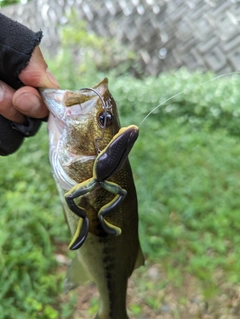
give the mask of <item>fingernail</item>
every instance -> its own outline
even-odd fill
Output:
[[[54,84],[55,87],[59,87],[59,83],[58,82],[54,76],[48,68],[47,67],[46,72],[47,76],[51,83]]]

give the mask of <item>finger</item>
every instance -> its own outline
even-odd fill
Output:
[[[0,81],[0,114],[5,117],[5,118],[14,122],[24,124],[26,120],[24,115],[15,108],[12,102],[13,94],[14,96],[14,91],[11,87],[4,83],[5,82]]]
[[[39,88],[37,87],[52,88],[56,88],[60,87],[57,81],[53,75],[49,70],[45,61],[42,55],[40,48],[37,46],[34,50],[31,58],[27,66],[23,69],[19,75],[19,78],[25,85],[34,87]]]
[[[27,86],[25,86],[16,91],[13,96],[13,104],[16,109],[23,114],[30,117],[39,118],[43,118],[47,116],[48,114],[48,110],[43,102],[43,101],[39,93],[35,88]]]

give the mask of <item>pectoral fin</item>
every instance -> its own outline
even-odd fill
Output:
[[[92,279],[91,276],[84,265],[81,261],[77,255],[72,261],[69,267],[68,268],[66,278],[64,282],[64,292],[67,293],[71,290],[77,288],[79,285],[91,280]]]

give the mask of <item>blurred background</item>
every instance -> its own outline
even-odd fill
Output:
[[[208,0],[204,1],[194,0],[174,0],[170,1],[164,0],[108,0],[104,1],[90,0],[2,0],[1,3],[20,3],[20,4],[3,8],[4,13],[35,30],[43,29],[44,37],[42,44],[44,52],[55,54],[60,46],[60,27],[71,24],[71,15],[73,10],[76,15],[76,19],[84,23],[86,30],[106,39],[115,39],[135,52],[139,63],[145,73],[155,75],[163,71],[184,66],[191,70],[199,68],[205,71],[210,70],[219,73],[240,70],[239,61],[239,19],[240,9],[238,0]],[[79,49],[82,44],[78,43]],[[24,7],[21,3],[25,3]]]
[[[44,0],[18,1],[2,0],[0,4],[2,13],[22,23],[35,31],[42,30],[44,34],[41,48],[49,66],[63,88],[74,89],[94,85],[105,77],[109,77],[109,86],[118,106],[122,125],[140,124],[140,136],[130,156],[138,194],[140,223],[140,239],[146,259],[146,266],[136,270],[129,282],[128,310],[131,319],[240,319],[240,200],[239,196],[240,182],[240,106],[240,79],[237,73],[240,69],[239,29],[240,13],[240,2],[236,0],[210,0],[206,1],[156,0]],[[93,318],[97,311],[98,299],[95,285],[90,283],[67,295],[62,294],[65,271],[72,257],[67,247],[70,237],[62,212],[60,201],[51,173],[48,157],[48,138],[45,123],[37,136],[27,140],[18,152],[6,158],[1,158],[0,227],[0,318],[34,319]],[[155,111],[142,122],[151,110]]]

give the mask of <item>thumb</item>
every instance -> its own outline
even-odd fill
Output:
[[[20,72],[19,77],[19,78],[25,85],[34,87],[39,88],[37,87],[52,88],[59,88],[59,85],[57,81],[53,75],[49,70],[45,61],[42,55],[40,48],[37,46],[34,50],[31,58],[27,66]]]

